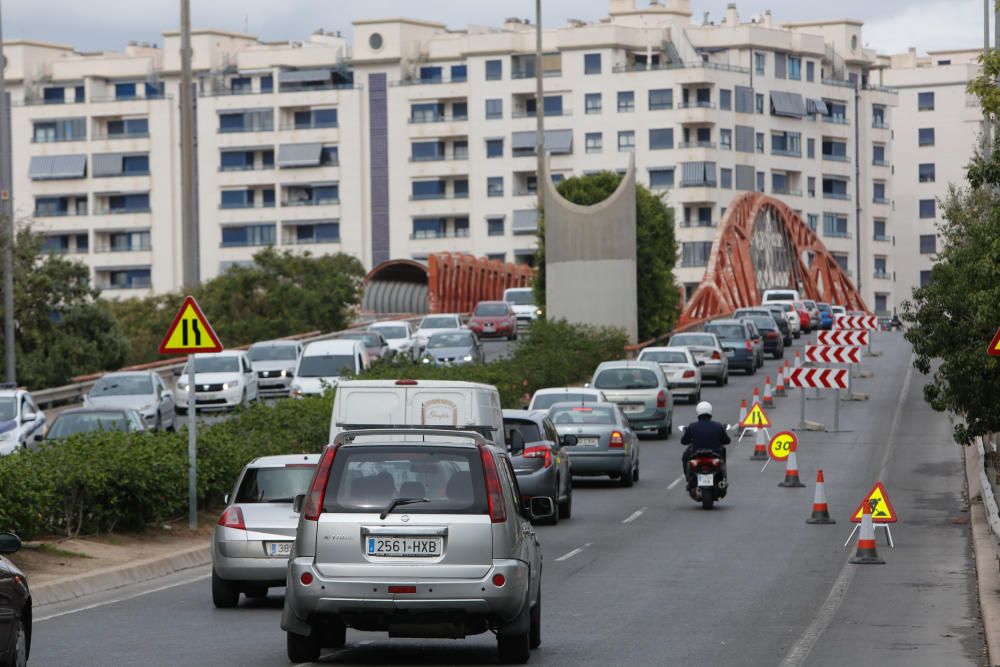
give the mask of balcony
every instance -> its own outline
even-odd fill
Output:
[[[112,209],[105,206],[97,206],[94,211],[94,215],[114,215],[137,214],[147,214],[152,212],[150,206],[127,208],[118,208]]]
[[[891,202],[889,199],[884,197],[874,196],[872,200],[873,204],[887,205]]]
[[[433,231],[425,230],[411,233],[410,238],[412,240],[439,239],[450,238],[465,238],[469,236],[469,228],[461,228],[449,231]]]
[[[712,228],[717,227],[718,223],[717,221],[707,220],[686,220],[681,222],[680,226],[683,228]]]
[[[847,118],[844,116],[821,116],[822,120],[827,123],[842,125],[849,125]]]
[[[686,142],[680,142],[676,145],[678,149],[685,149],[702,148],[713,149],[717,146],[714,142],[708,141],[690,141]]]
[[[316,129],[334,129],[339,127],[339,121],[331,121],[329,122],[315,122],[307,124],[290,122],[282,122],[280,125],[280,130],[285,131],[305,130]]]
[[[823,199],[830,199],[846,201],[850,201],[850,195],[846,193],[823,192]]]
[[[413,124],[445,123],[448,122],[462,122],[468,120],[468,114],[464,114],[460,115],[445,115],[425,117],[419,117],[415,118],[411,116],[408,120],[408,123]]]
[[[880,270],[876,269],[873,273],[873,278],[877,279],[886,280],[890,280],[891,276],[888,272],[884,270]]]
[[[822,156],[822,160],[827,161],[832,161],[846,163],[850,163],[850,158],[846,156],[841,156],[823,153]]]
[[[890,128],[889,124],[885,121],[873,120],[872,124],[872,128],[875,129],[889,130]]]
[[[463,193],[448,193],[425,195],[410,195],[409,200],[414,202],[425,201],[456,200],[464,200],[470,198],[467,192]]]
[[[745,74],[749,74],[750,70],[748,67],[733,65],[700,61],[690,61],[688,62],[672,63],[642,64],[623,64],[614,66],[611,70],[615,73],[625,73],[650,71],[689,69],[707,69]]]
[[[683,101],[677,104],[677,109],[716,109],[715,104],[709,101],[689,101],[685,102]]]
[[[124,133],[118,133],[110,134],[105,131],[101,132],[95,131],[92,135],[92,140],[96,141],[101,140],[112,140],[135,139],[145,139],[150,137],[150,133],[148,131],[144,132]]]
[[[877,235],[873,235],[873,241],[878,242],[889,242],[891,241],[890,237],[889,237],[885,235],[879,235],[875,234]]]
[[[772,155],[798,158],[802,157],[801,149],[796,151],[797,150],[776,149],[772,148],[771,153]]]
[[[56,217],[79,217],[88,215],[88,211],[85,206],[82,210],[78,209],[69,210],[36,209],[33,214],[33,217],[37,218]]]
[[[887,167],[891,166],[889,162],[885,160],[881,160],[873,159],[872,164],[874,166]]]
[[[853,237],[850,232],[845,230],[845,231],[824,228],[823,233],[824,237],[832,238],[849,239]]]
[[[834,79],[822,78],[821,80],[824,85],[828,85],[846,88],[854,90],[855,84],[850,81],[838,80]]]
[[[772,194],[777,195],[791,196],[800,197],[803,195],[802,190],[796,189],[787,188],[777,189],[777,188],[772,190]]]
[[[468,152],[463,152],[461,153],[455,153],[448,155],[443,154],[439,155],[415,157],[411,156],[408,162],[415,163],[427,163],[451,161],[468,161]]]
[[[218,169],[219,172],[243,172],[264,171],[273,170],[276,168],[274,163],[268,164],[243,165],[221,166]],[[339,166],[339,163],[335,163],[322,165],[325,166]]]
[[[97,96],[93,96],[89,102],[98,103],[121,102],[151,101],[168,99],[168,96],[162,92],[150,94],[148,91],[146,95],[120,96],[115,95]]]
[[[549,117],[572,116],[572,110],[564,108],[564,109],[546,111],[543,115],[547,118]],[[513,111],[511,116],[516,119],[521,118],[535,118],[537,111],[518,110]]]
[[[151,243],[144,243],[128,245],[120,244],[113,244],[109,242],[95,243],[94,250],[95,253],[115,253],[151,251]]]

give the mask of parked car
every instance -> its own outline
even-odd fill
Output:
[[[425,353],[422,359],[423,363],[438,365],[459,365],[471,363],[484,363],[485,357],[480,341],[474,332],[470,330],[453,330],[451,331],[440,331],[433,334],[428,338]]]
[[[0,536],[0,616],[3,620],[0,624],[0,664],[15,667],[22,667],[27,664],[30,655],[32,632],[32,605],[28,579],[23,572],[5,557],[20,550],[22,541],[12,532],[2,532]]]
[[[343,648],[347,627],[405,637],[459,638],[491,631],[496,634],[500,662],[523,663],[541,642],[541,548],[529,521],[543,520],[555,511],[550,498],[537,496],[526,509],[508,454],[473,431],[402,429],[343,432],[324,450],[308,493],[295,501],[302,509],[288,571],[281,626],[286,632],[288,658],[294,662],[316,662],[323,647]]]
[[[528,409],[532,411],[537,410],[547,410],[557,402],[570,402],[582,404],[594,402],[605,402],[606,398],[601,391],[595,389],[582,387],[550,387],[536,390],[531,399]]]
[[[442,315],[428,315],[423,318],[414,336],[416,341],[422,352],[426,351],[426,347],[428,340],[432,334],[441,331],[451,331],[463,328],[462,317],[455,314],[444,314]]]
[[[159,374],[148,371],[110,373],[101,377],[84,397],[83,403],[84,407],[109,408],[129,408],[137,410],[144,420],[147,428],[157,431],[164,429],[174,430],[176,426],[176,414],[173,394],[168,389]]]
[[[647,347],[641,351],[638,357],[638,361],[651,361],[658,364],[666,377],[671,392],[674,397],[683,397],[693,403],[700,402],[701,396],[702,379],[700,368],[703,363],[696,361],[690,351],[684,347]]]
[[[530,287],[525,287],[521,288],[509,288],[504,291],[503,300],[512,306],[519,325],[526,326],[542,315],[542,309],[535,303],[534,290]]]
[[[319,458],[319,453],[258,457],[243,468],[231,494],[225,497],[226,507],[218,521],[213,534],[212,555],[212,597],[214,606],[220,608],[237,607],[241,593],[251,598],[267,597],[268,588],[285,586],[288,557],[292,552],[299,515],[293,509],[293,503],[296,496],[307,492]]]
[[[466,326],[480,338],[491,337],[503,337],[508,340],[517,340],[517,318],[511,305],[504,301],[481,301],[475,308]]]
[[[792,345],[792,340],[791,329],[781,310],[775,310],[768,306],[762,306],[755,308],[749,308],[737,309],[734,314],[734,317],[739,318],[751,316],[755,316],[770,317],[778,329],[782,338],[783,346],[788,346]]]
[[[306,346],[300,359],[291,386],[292,397],[298,398],[309,395],[321,395],[329,388],[337,386],[342,379],[356,375],[369,367],[367,352],[362,341],[336,339],[311,342]]]
[[[302,353],[303,345],[298,341],[277,340],[255,343],[249,349],[247,353],[258,378],[258,394],[263,397],[286,397],[291,395],[291,385],[299,359]]]
[[[57,415],[49,427],[44,439],[49,441],[63,439],[77,434],[104,431],[113,431],[130,433],[147,431],[146,425],[141,415],[136,410],[128,408],[86,408],[82,407],[64,410]],[[43,438],[39,433],[35,439],[40,442]]]
[[[30,392],[9,383],[0,384],[0,455],[5,455],[28,448],[29,444],[34,442],[45,433],[46,426],[46,416],[37,406]]]
[[[763,348],[765,353],[771,354],[774,359],[779,359],[783,357],[784,353],[784,337],[779,325],[771,314],[765,314],[748,315],[739,318],[753,323],[759,331],[763,341]]]
[[[572,510],[572,475],[569,457],[562,445],[558,434],[546,411],[503,410],[504,429],[510,457],[523,502],[539,496],[549,497],[558,508],[544,523],[555,525],[562,519],[570,519]]]
[[[339,336],[340,339],[347,340],[359,340],[364,344],[370,363],[380,359],[386,359],[390,357],[392,352],[387,340],[379,332],[367,331],[359,332],[348,332]]]
[[[210,354],[196,354],[194,360],[194,381],[195,409],[232,409],[258,400],[258,378],[245,351],[234,350]],[[185,415],[191,404],[190,395],[192,393],[190,364],[186,364],[179,374],[175,390],[175,403],[177,412]]]
[[[803,333],[808,334],[814,330],[814,327],[811,315],[808,309],[802,301],[794,301],[793,305],[800,320],[800,326]]]
[[[416,359],[422,351],[414,336],[412,327],[409,323],[401,321],[380,321],[369,325],[368,330],[380,333],[387,341],[392,352],[397,355],[407,356],[411,359]]]
[[[751,326],[742,321],[733,319],[721,319],[712,321],[705,325],[705,333],[715,335],[724,349],[730,367],[742,368],[747,375],[754,375],[758,366],[757,361],[757,353],[751,338],[752,334]]]
[[[617,404],[607,402],[584,405],[560,403],[553,406],[550,415],[572,464],[574,476],[588,476],[607,475],[613,479],[619,479],[622,486],[631,487],[639,478],[640,463],[639,454],[639,440],[630,423]]]
[[[713,379],[717,386],[723,386],[728,383],[729,367],[729,358],[719,339],[715,334],[706,332],[686,332],[673,335],[668,342],[669,347],[685,347],[690,351],[697,362],[704,362],[700,367],[701,374],[703,379]]]
[[[811,330],[817,330],[820,326],[820,313],[815,301],[807,299],[801,301],[809,314],[811,322]]]
[[[608,401],[619,405],[632,426],[638,431],[654,430],[658,438],[665,439],[669,438],[672,430],[673,402],[666,378],[658,363],[653,362],[624,360],[603,362],[596,368],[590,385],[603,392]]]
[[[834,320],[833,312],[830,305],[826,303],[817,303],[817,308],[820,314],[820,328],[824,330],[829,330],[833,328]]]

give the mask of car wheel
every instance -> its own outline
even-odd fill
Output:
[[[8,660],[3,662],[4,667],[26,667],[27,663],[27,634],[22,620],[17,620],[13,630],[13,636],[14,640],[11,649]]]
[[[756,371],[756,361],[751,361],[751,362],[750,366],[746,369],[746,374],[749,375],[755,375]]]
[[[638,483],[640,476],[640,464],[637,459],[633,472],[633,481]]]
[[[561,516],[557,510],[550,516],[536,522],[542,525],[557,525]],[[552,498],[551,496],[554,506],[557,502],[558,496],[558,484],[557,482]]]
[[[699,389],[697,393],[693,395],[691,400],[691,404],[695,404],[695,405],[701,401],[701,390]]]
[[[535,606],[531,609],[530,616],[530,641],[529,645],[530,649],[536,649],[540,647],[542,642],[541,619],[541,591],[539,587],[539,591]]]
[[[524,603],[524,608],[518,618],[506,626],[499,628],[497,635],[498,651],[500,662],[510,664],[523,664],[527,662],[530,656],[531,633],[530,628],[530,605]]]
[[[565,500],[559,504],[558,511],[560,519],[567,519],[571,518],[572,512],[572,503],[573,499],[572,494],[572,485],[569,485]]]
[[[212,597],[214,606],[221,609],[226,608],[234,608],[238,606],[240,593],[239,589],[234,582],[227,581],[218,576],[213,569],[212,578]]]
[[[317,632],[314,628],[312,636],[306,636],[300,635],[290,632],[286,632],[286,651],[288,659],[292,662],[297,663],[303,663],[314,662],[319,659],[321,651],[321,643]]]
[[[632,487],[634,483],[634,465],[627,471],[622,473],[619,479],[620,486],[628,488]]]
[[[158,411],[156,419],[153,430],[156,432],[163,430],[162,426],[162,422],[160,413]]]
[[[342,619],[338,616],[327,617],[320,640],[320,644],[324,647],[338,649],[343,648],[346,643],[346,626]]]
[[[720,387],[725,385],[726,383],[726,379],[727,379],[725,375],[722,375],[717,378],[715,382],[716,386]]]

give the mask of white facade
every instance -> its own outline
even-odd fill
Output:
[[[355,22],[352,46],[339,36],[319,33],[302,43],[262,43],[252,36],[196,30],[192,41],[198,91],[196,116],[201,276],[209,279],[233,263],[246,262],[263,245],[320,253],[344,250],[370,266],[388,258],[422,258],[439,251],[467,252],[512,261],[532,261],[536,230],[534,26],[514,19],[496,28],[447,29],[442,23],[398,18]],[[916,246],[902,241],[900,181],[892,175],[901,129],[915,114],[894,114],[899,95],[881,86],[910,86],[899,66],[912,68],[912,86],[928,71],[862,50],[861,22],[846,20],[778,25],[766,14],[743,22],[732,5],[720,24],[694,25],[688,0],[611,0],[607,19],[547,29],[543,36],[546,144],[554,174],[565,177],[610,169],[623,171],[633,150],[640,182],[661,193],[675,210],[680,249],[677,278],[691,290],[699,281],[725,208],[741,191],[759,189],[784,200],[817,230],[855,280],[869,304],[889,313],[915,283]],[[180,250],[177,94],[179,38],[168,31],[163,49],[133,44],[122,54],[79,55],[67,47],[20,42],[6,44],[13,102],[14,197],[17,213],[49,236],[52,250],[71,253],[94,268],[96,284],[129,296],[179,288]],[[82,119],[51,129],[50,119]],[[938,183],[953,176],[938,164]],[[86,156],[86,173],[77,174],[79,156]],[[119,167],[120,176],[98,176]]]

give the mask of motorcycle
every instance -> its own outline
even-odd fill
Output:
[[[728,482],[725,461],[712,450],[696,450],[688,462],[688,467],[685,472],[687,480],[687,487],[690,497],[697,502],[701,502],[703,509],[708,510],[713,509],[714,503],[725,497],[728,489]],[[732,431],[734,425],[726,425],[726,431]],[[683,433],[685,427],[681,426],[679,430]]]

